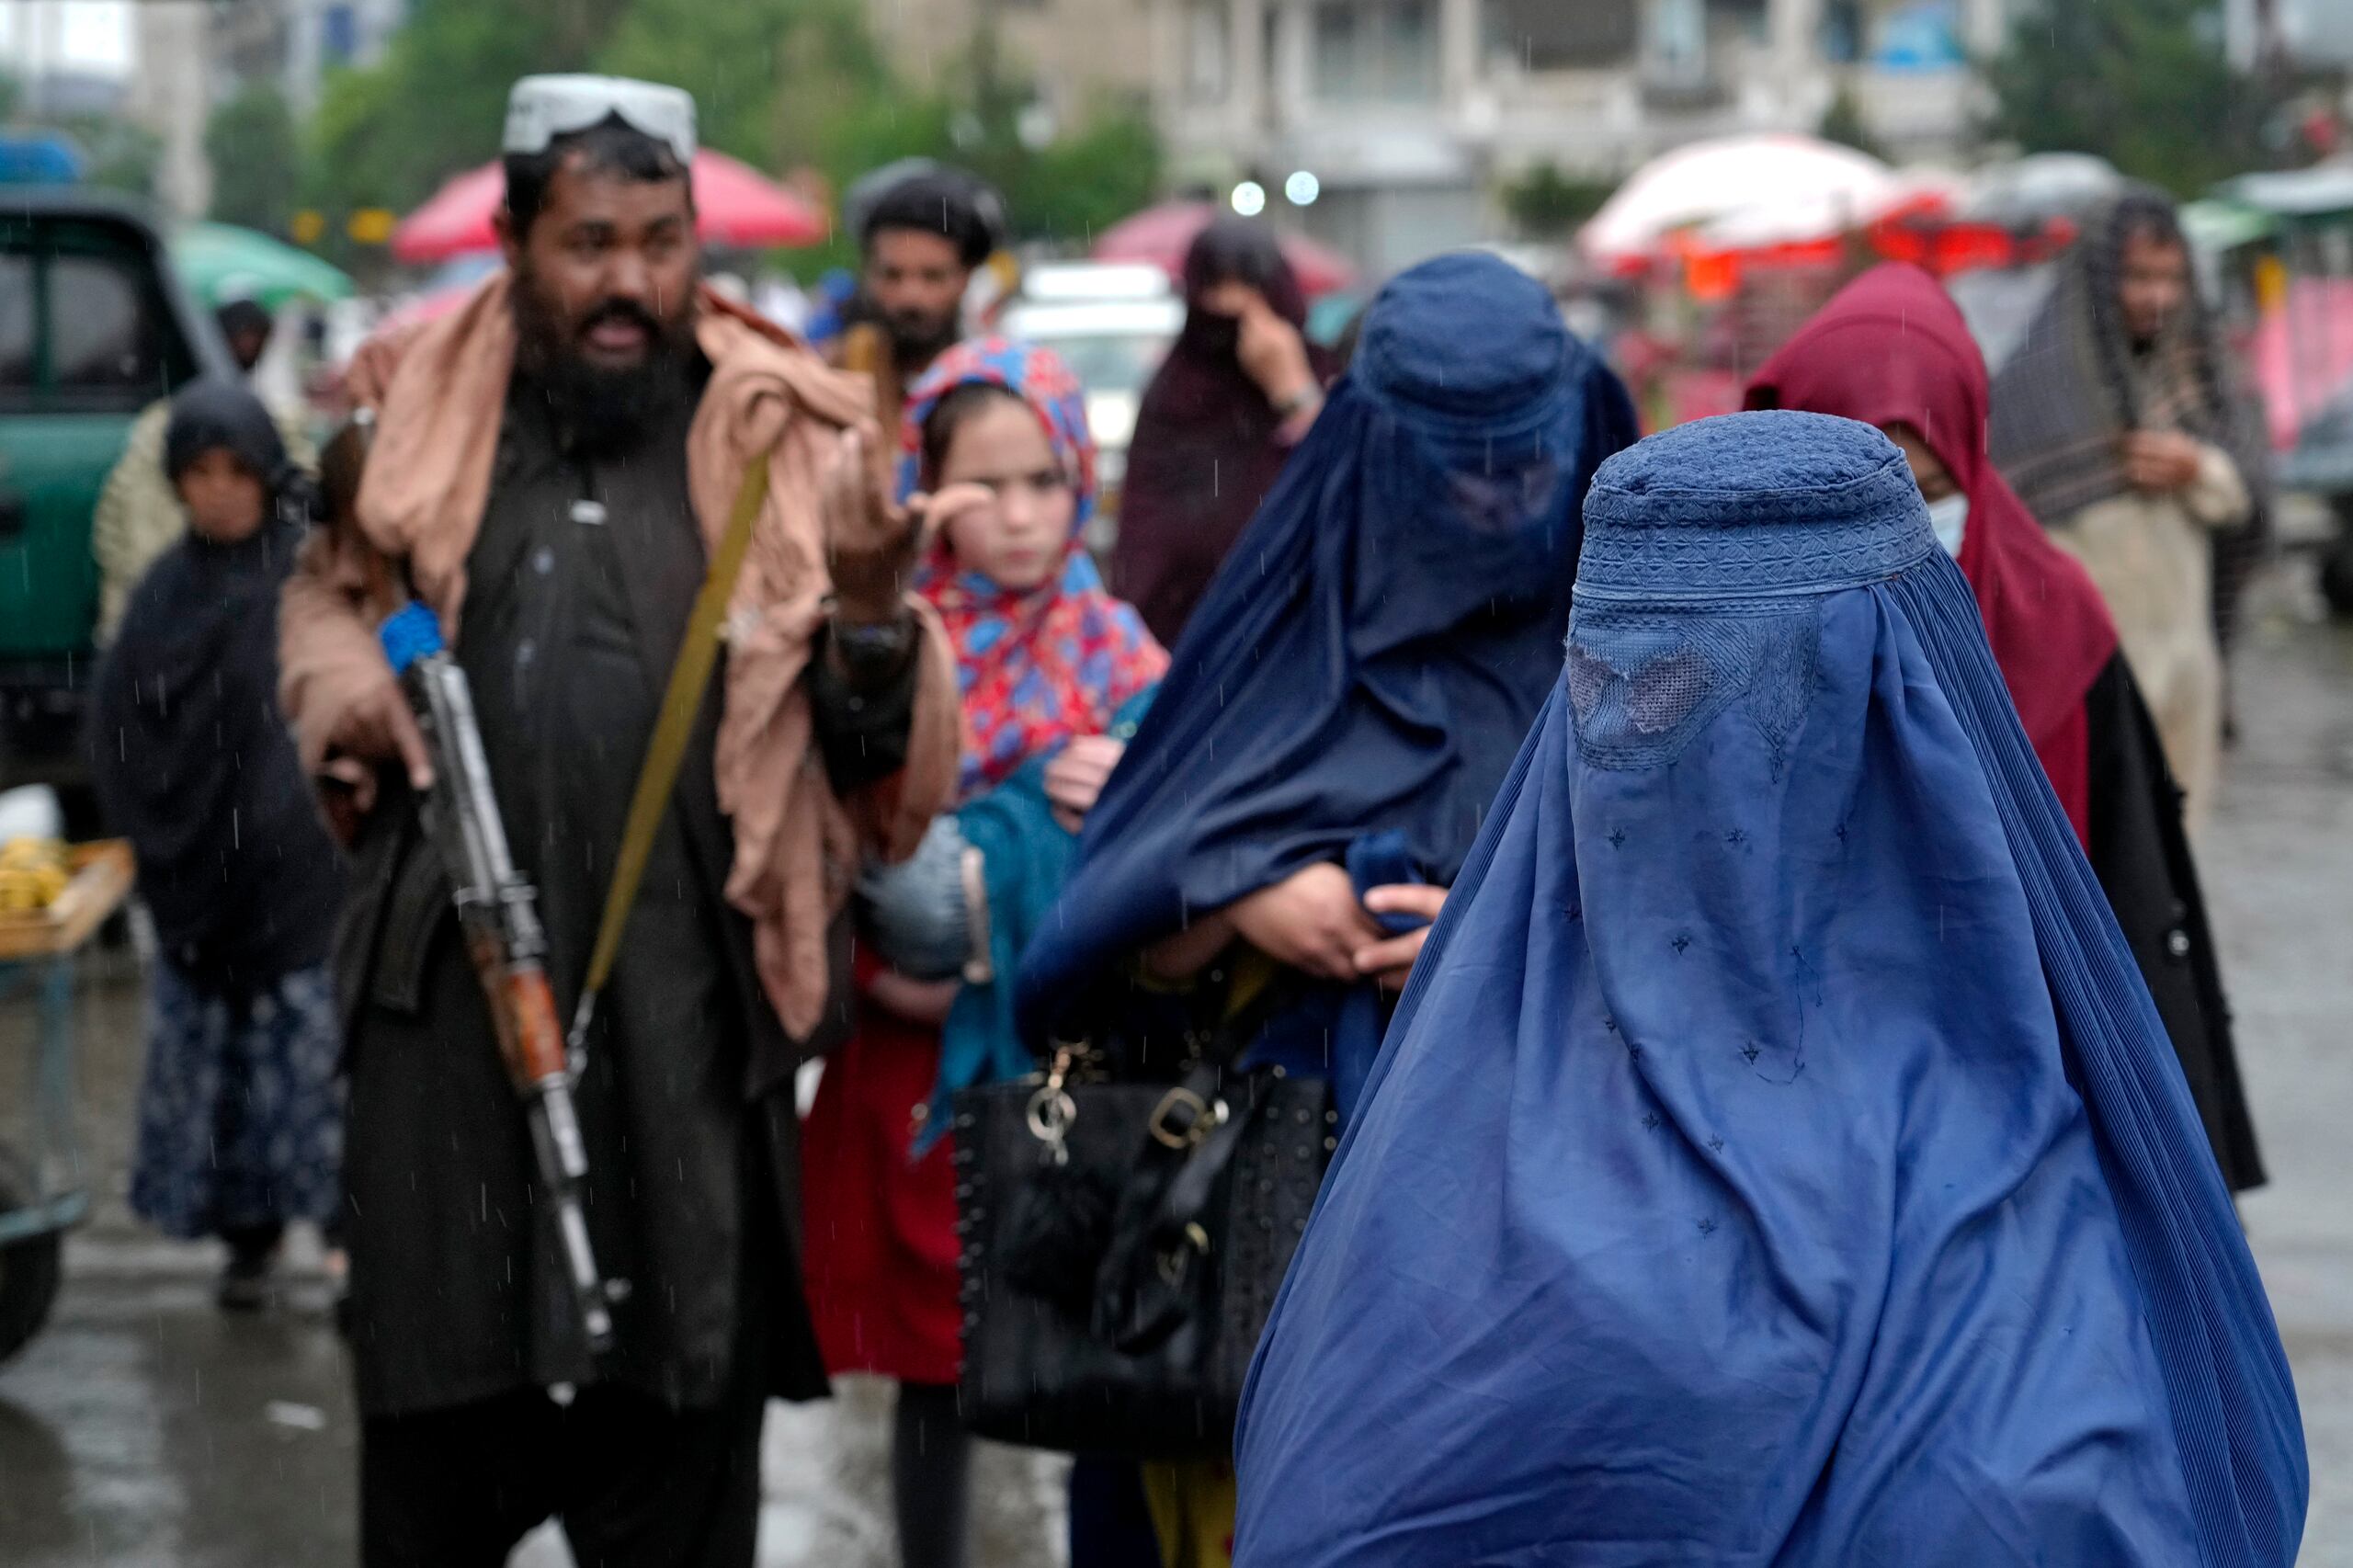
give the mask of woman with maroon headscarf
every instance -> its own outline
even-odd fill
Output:
[[[2100,881],[2178,1054],[2223,1175],[2234,1191],[2260,1186],[2265,1178],[2238,1073],[2231,1026],[2175,782],[2167,771],[2153,720],[2123,659],[2108,609],[2084,567],[2052,543],[1985,455],[1990,385],[1984,360],[1957,307],[1931,276],[1914,267],[1887,264],[1855,279],[1766,364],[1748,387],[1747,404],[1836,415],[1881,426],[1908,455],[1939,536],[1972,583],[1989,640],[2026,732]]]
[[[1111,571],[1114,590],[1139,609],[1155,639],[1171,647],[1237,537],[1279,478],[1291,450],[1314,421],[1332,368],[1305,343],[1306,298],[1273,233],[1259,223],[1228,218],[1211,223],[1195,241],[1185,263],[1188,322],[1142,399],[1129,455]]]

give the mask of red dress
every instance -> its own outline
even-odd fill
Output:
[[[953,1384],[961,1370],[961,1317],[951,1145],[944,1136],[918,1160],[911,1160],[916,1108],[926,1105],[937,1082],[939,1032],[869,1003],[862,1008],[858,1034],[825,1061],[820,1086],[801,1137],[806,1223],[805,1282],[817,1335],[830,1372],[873,1372],[912,1383]],[[881,970],[880,962],[861,951],[856,971],[861,993]]]

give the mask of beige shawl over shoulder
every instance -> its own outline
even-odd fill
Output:
[[[696,334],[714,370],[688,433],[688,488],[707,546],[715,546],[748,463],[762,451],[770,457],[770,490],[733,599],[715,778],[736,840],[726,895],[754,922],[759,974],[788,1033],[803,1038],[816,1026],[827,995],[826,931],[869,849],[895,859],[912,851],[931,817],[951,802],[956,778],[959,710],[952,660],[930,607],[910,596],[924,637],[905,769],[845,803],[834,796],[816,749],[805,671],[828,591],[827,546],[868,520],[822,516],[822,480],[841,430],[870,414],[866,379],[829,369],[794,339],[705,290]],[[358,505],[365,547],[319,535],[287,589],[281,614],[281,696],[307,763],[315,769],[348,705],[391,677],[360,601],[361,547],[406,561],[415,588],[454,635],[466,591],[465,569],[486,501],[516,345],[506,281],[494,278],[458,313],[362,352],[351,377],[356,395],[377,409],[378,427]]]

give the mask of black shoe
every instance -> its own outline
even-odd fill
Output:
[[[222,1311],[236,1312],[260,1312],[270,1304],[274,1292],[272,1275],[275,1257],[275,1248],[256,1253],[235,1250],[222,1275],[216,1291],[216,1302]]]

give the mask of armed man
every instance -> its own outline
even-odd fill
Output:
[[[353,833],[357,893],[337,951],[350,1051],[347,1168],[351,1339],[361,1415],[362,1561],[371,1568],[496,1564],[540,1520],[560,1518],[581,1562],[745,1567],[754,1560],[763,1403],[824,1391],[799,1281],[795,1072],[847,1005],[846,891],[864,858],[904,854],[954,790],[957,694],[938,623],[904,591],[919,526],[889,502],[871,389],[700,286],[693,196],[694,103],[679,90],[618,79],[563,75],[517,83],[506,123],[505,275],[453,315],[366,352],[353,377],[374,416],[350,528],[315,537],[282,607],[283,699],[307,760]],[[575,1019],[566,1093],[517,1097],[514,1010],[500,1014],[483,982],[496,966],[544,971],[553,1009]],[[444,677],[461,673],[472,714],[431,709],[422,728],[379,638],[387,582],[416,598]],[[502,826],[513,887],[471,886],[437,824],[480,824],[489,809]],[[576,1108],[576,1184],[546,1175]],[[479,732],[478,767],[451,767],[456,729]],[[564,1089],[562,1050],[540,1051],[540,1089]],[[493,952],[502,929],[540,950]],[[692,655],[724,637],[712,676]],[[567,1236],[559,1211],[585,1215],[585,1234]],[[490,892],[523,911],[484,918]]]

